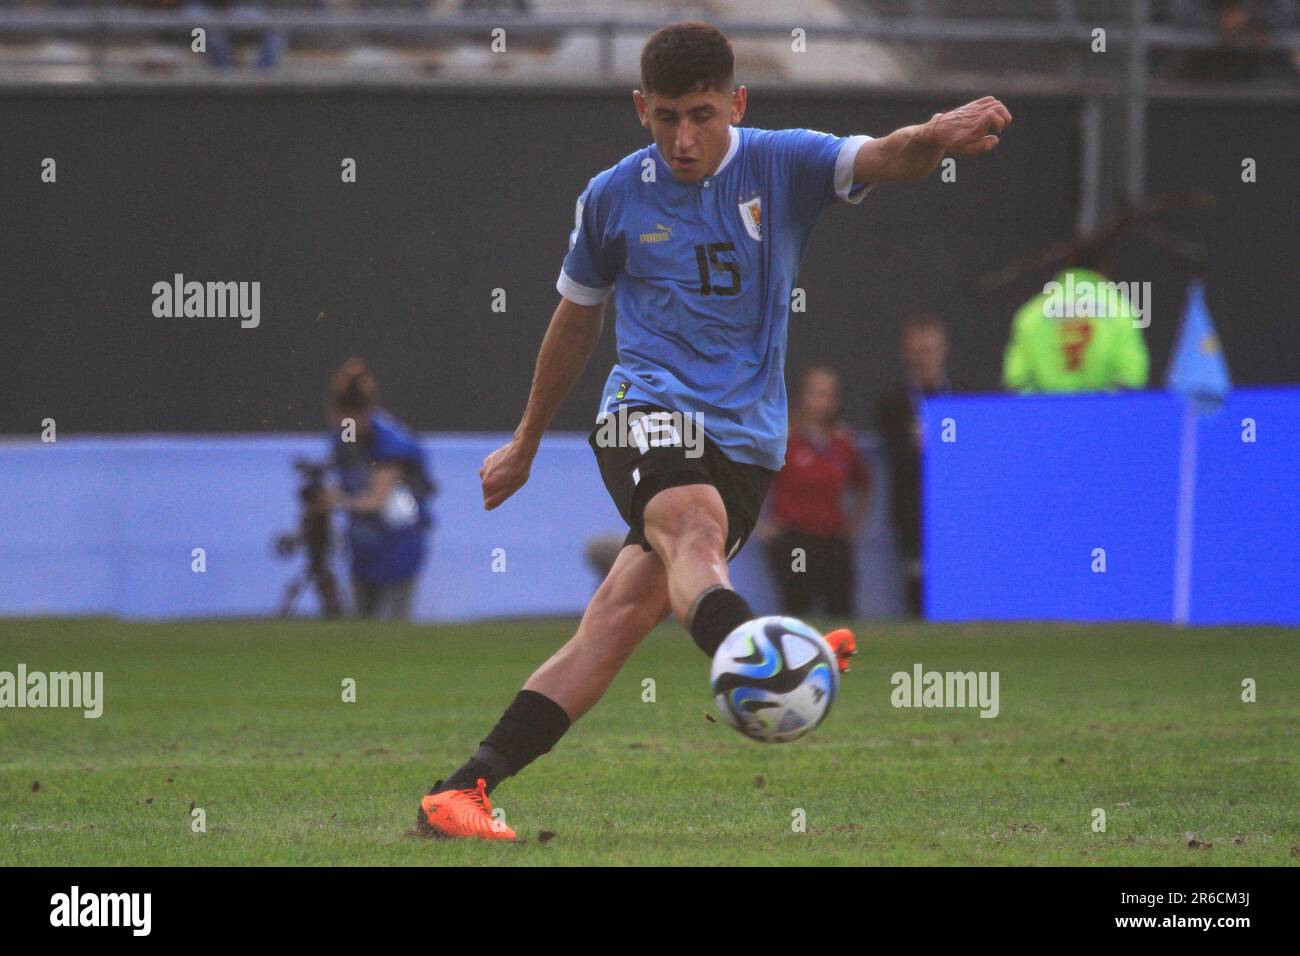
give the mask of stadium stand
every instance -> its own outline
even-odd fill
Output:
[[[1123,44],[1138,22],[1154,76],[1187,77],[1188,58],[1221,42],[1207,0],[1130,3],[1114,0],[775,0],[760,5],[734,0],[685,5],[668,0],[232,0],[98,4],[69,0],[32,3],[0,0],[0,82],[209,82],[224,71],[250,82],[467,82],[594,83],[635,79],[640,43],[652,27],[675,17],[694,15],[727,23],[750,83],[904,86],[917,82],[958,85],[995,72],[1006,86],[1032,84],[1036,89],[1113,83],[1124,70],[1124,53],[1096,56],[1090,46],[1095,28],[1106,29],[1108,43]],[[1244,79],[1294,87],[1299,44],[1295,0],[1241,0],[1262,31],[1256,66]],[[191,31],[200,24],[212,31],[218,48],[228,33],[236,56],[200,58],[190,50]],[[499,56],[485,42],[496,28],[505,29],[510,57]],[[833,51],[833,55],[791,56],[792,43]],[[265,51],[268,35],[276,38],[274,56]]]

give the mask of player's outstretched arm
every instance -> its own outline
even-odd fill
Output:
[[[605,302],[592,306],[580,305],[562,297],[549,325],[538,355],[532,386],[526,408],[512,440],[486,458],[480,470],[485,510],[492,510],[506,500],[525,484],[542,437],[555,412],[585,367],[599,339],[603,324]]]
[[[857,183],[908,182],[919,180],[936,167],[946,152],[961,156],[972,156],[992,150],[999,142],[998,136],[1012,121],[1011,114],[1000,101],[992,97],[985,97],[945,113],[936,113],[927,123],[900,128],[887,136],[865,142],[855,156],[853,181]]]

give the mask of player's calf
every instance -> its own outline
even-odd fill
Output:
[[[474,790],[479,782],[484,783],[484,797],[504,780],[520,772],[540,756],[550,751],[570,727],[570,717],[560,705],[545,695],[526,689],[521,690],[474,754],[431,793]]]
[[[685,617],[684,624],[699,648],[712,659],[721,644],[733,630],[755,617],[751,607],[740,594],[723,584],[716,584],[703,590],[695,599]]]
[[[574,636],[535,672],[470,759],[431,791],[420,807],[423,820],[433,808],[453,798],[463,814],[474,815],[471,806],[448,794],[461,794],[472,800],[481,783],[483,801],[504,780],[518,773],[556,745],[572,723],[596,703],[643,637],[669,613],[663,564],[653,554],[631,546],[624,548],[588,607]],[[451,834],[439,831],[439,835],[477,835],[473,832]]]

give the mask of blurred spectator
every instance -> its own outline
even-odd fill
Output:
[[[410,618],[416,577],[425,556],[425,536],[431,524],[426,502],[435,490],[424,455],[413,433],[378,405],[377,383],[362,359],[354,358],[345,363],[332,378],[329,402],[335,465],[339,473],[340,489],[331,489],[326,504],[347,511],[354,602],[360,617],[399,620]]]
[[[853,615],[855,580],[853,543],[868,510],[870,478],[855,443],[853,432],[840,421],[840,387],[838,375],[830,368],[814,367],[802,374],[788,438],[785,466],[773,480],[770,516],[764,528],[771,568],[781,592],[783,612],[803,616],[819,602],[829,616],[848,617]],[[853,491],[853,509],[846,515],[845,500],[848,491]]]
[[[1149,316],[1149,295],[1132,283],[1113,283],[1091,267],[1100,259],[1085,250],[1078,264],[1061,271],[1045,288],[1017,311],[1004,359],[1003,384],[1009,391],[1063,393],[1106,391],[1120,388],[1139,389],[1146,385],[1150,363],[1142,332],[1143,316]]]
[[[241,22],[234,30],[236,40],[245,36],[257,41],[257,54],[253,65],[259,69],[269,69],[277,64],[288,48],[287,34],[273,31],[259,31],[252,28],[267,22],[267,14],[258,3],[229,0],[185,0],[180,9],[194,17],[196,24],[203,25],[206,17],[213,13],[228,13]],[[231,34],[220,28],[208,28],[206,38],[206,58],[213,68],[228,68],[238,65]]]
[[[462,0],[461,9],[463,13],[480,13],[489,14],[504,13],[525,14],[529,12],[528,0]]]
[[[918,410],[924,397],[954,391],[946,369],[948,342],[944,324],[937,317],[922,315],[911,318],[904,323],[900,353],[904,368],[904,384],[880,397],[878,404],[878,422],[891,469],[891,515],[895,544],[904,578],[906,611],[914,618],[923,614],[923,572],[921,538],[921,455],[922,431]]]
[[[1182,25],[1217,28],[1219,42],[1216,47],[1188,52],[1183,59],[1183,75],[1191,80],[1239,81],[1256,79],[1263,75],[1295,76],[1296,52],[1270,48],[1268,44],[1272,32],[1295,27],[1295,14],[1289,0],[1174,0],[1170,19]]]

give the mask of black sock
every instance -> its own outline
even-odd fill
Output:
[[[444,781],[438,781],[430,792],[435,793],[447,790],[462,790],[475,788],[479,779],[485,780],[488,794],[503,780],[510,775],[509,768],[495,751],[485,754],[485,748],[481,748]],[[488,760],[479,759],[486,756]]]
[[[712,658],[723,641],[734,629],[755,616],[745,599],[732,589],[721,586],[716,586],[703,592],[696,600],[688,616],[688,626],[693,639],[703,652]]]
[[[483,742],[477,752],[434,790],[467,789],[475,787],[479,778],[484,779],[489,793],[506,778],[518,773],[537,758],[551,750],[568,729],[571,722],[563,708],[546,696],[533,691],[521,690]]]

